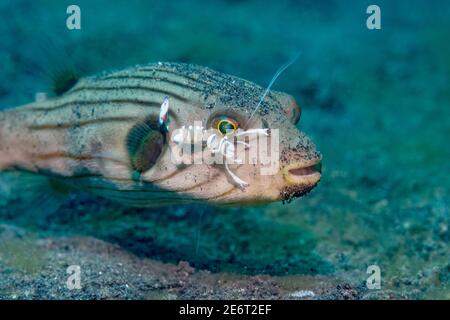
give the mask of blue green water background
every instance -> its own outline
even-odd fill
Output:
[[[276,203],[256,208],[217,209],[206,206],[176,206],[157,209],[131,209],[83,194],[72,195],[57,212],[16,214],[7,201],[0,217],[2,222],[21,226],[42,235],[90,235],[118,244],[135,254],[174,263],[184,259],[199,269],[242,274],[290,275],[295,279],[306,275],[339,278],[356,285],[365,284],[367,266],[375,264],[381,267],[385,297],[422,298],[450,298],[449,284],[450,130],[450,7],[447,1],[264,1],[88,1],[76,0],[82,11],[82,30],[70,31],[65,27],[67,1],[0,1],[0,64],[0,107],[7,108],[33,101],[35,93],[49,90],[48,71],[72,64],[84,74],[141,63],[168,61],[196,63],[266,85],[278,67],[300,50],[302,56],[275,82],[274,89],[292,94],[303,108],[303,115],[298,127],[309,135],[323,154],[323,177],[320,184],[311,194],[288,205]],[[366,29],[366,9],[369,4],[379,4],[382,14],[382,30]]]

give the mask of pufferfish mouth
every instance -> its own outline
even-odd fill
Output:
[[[315,161],[304,164],[305,163],[297,163],[291,164],[284,168],[283,173],[284,173],[284,177],[287,182],[291,184],[301,184],[305,185],[316,184],[320,180],[321,174],[322,164],[320,160]]]
[[[321,175],[322,164],[320,160],[316,160],[306,163],[294,163],[287,166],[283,169],[284,180],[288,183],[282,190],[280,195],[282,200],[289,202],[294,198],[300,197],[306,194],[312,190],[317,184],[320,181]]]

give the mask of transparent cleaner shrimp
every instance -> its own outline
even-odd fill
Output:
[[[234,159],[235,149],[234,143],[229,140],[234,140],[234,137],[237,137],[252,134],[263,135],[268,136],[268,129],[249,129],[251,130],[242,131],[237,133],[230,136],[226,135],[219,139],[217,134],[213,134],[207,138],[207,146],[212,153],[218,153],[224,156],[224,162],[225,168],[227,172],[234,182],[242,189],[249,185],[248,183],[240,178],[230,169],[229,164],[234,163],[238,164],[242,164],[244,162],[240,159]],[[243,144],[247,149],[250,145],[247,143],[241,141],[237,141],[237,144]],[[232,139],[228,138],[231,137]]]

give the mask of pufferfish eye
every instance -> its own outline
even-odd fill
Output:
[[[233,133],[238,129],[239,125],[239,123],[235,120],[231,118],[225,117],[219,117],[213,124],[213,128],[218,130],[223,136],[228,135]]]

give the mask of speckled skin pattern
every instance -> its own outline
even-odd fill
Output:
[[[249,120],[265,89],[245,80],[195,65],[176,63],[155,63],[101,74],[79,80],[77,84],[63,95],[27,105],[0,113],[0,169],[18,169],[47,175],[69,185],[86,190],[131,205],[144,207],[171,203],[205,201],[223,204],[248,204],[290,199],[305,194],[315,186],[321,177],[319,173],[299,177],[293,182],[287,170],[312,166],[320,161],[321,157],[308,137],[295,127],[300,117],[300,110],[292,97],[283,93],[270,91],[253,117]],[[137,178],[131,166],[126,144],[128,134],[136,124],[150,118],[156,119],[161,103],[166,95],[170,100],[170,127],[168,137],[174,129],[200,121],[207,127],[217,115],[224,115],[237,120],[244,130],[255,128],[279,129],[280,169],[276,175],[264,176],[260,175],[260,164],[231,164],[232,171],[250,184],[244,190],[236,186],[227,175],[223,165],[194,164],[181,166],[170,160],[171,140],[167,138],[167,143],[156,164]]]

